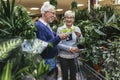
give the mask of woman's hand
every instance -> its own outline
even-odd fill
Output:
[[[76,47],[71,47],[70,50],[71,53],[75,53],[80,52],[80,49]]]
[[[82,34],[76,31],[74,31],[77,36],[78,37],[82,36],[80,35]]]

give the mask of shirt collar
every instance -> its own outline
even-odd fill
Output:
[[[44,21],[44,20],[40,18],[39,21],[40,21],[46,26],[50,29],[51,33],[52,31],[52,30],[49,24]]]
[[[47,24],[44,20],[40,18],[39,21],[40,21],[45,25],[47,26]]]

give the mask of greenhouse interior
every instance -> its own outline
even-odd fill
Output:
[[[120,80],[120,0],[0,0],[0,58],[0,80]]]

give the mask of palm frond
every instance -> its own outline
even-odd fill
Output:
[[[2,60],[8,57],[10,51],[17,47],[21,44],[22,40],[19,38],[15,39],[8,40],[6,41],[1,43],[0,46],[0,60]]]
[[[1,36],[0,34],[0,37],[17,37],[15,36],[20,37],[26,39],[31,39],[36,37],[35,30],[36,30],[33,22],[32,21],[32,20],[28,14],[26,8],[25,8],[21,5],[15,6],[15,0],[11,0],[13,1],[11,3],[10,0],[6,0],[8,1],[6,2],[2,0],[0,0],[0,26],[3,31],[0,32]],[[4,32],[7,32],[11,34],[7,34]]]

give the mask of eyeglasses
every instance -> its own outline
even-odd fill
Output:
[[[74,17],[64,17],[67,19],[74,19]]]
[[[56,15],[56,12],[48,11],[46,11],[54,15]]]

